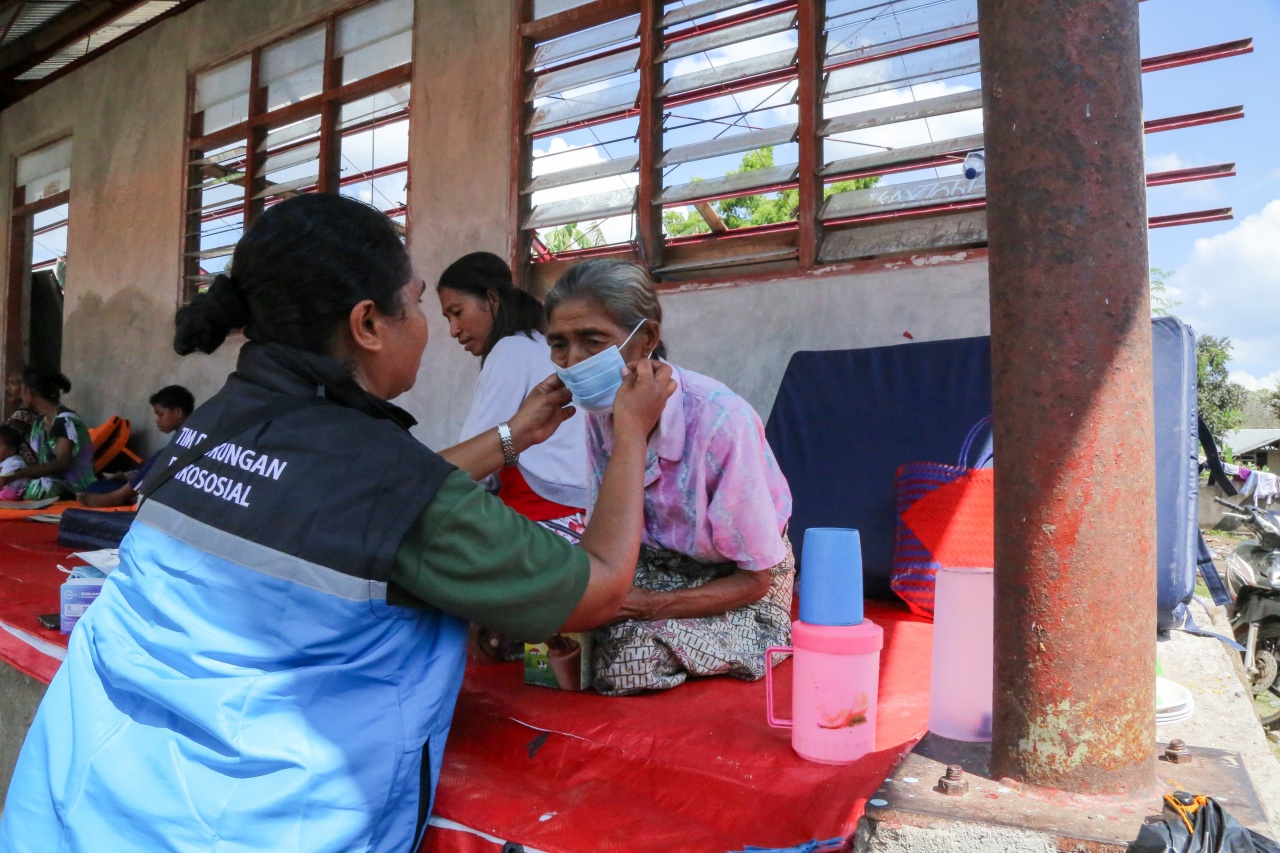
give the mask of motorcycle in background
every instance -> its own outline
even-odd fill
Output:
[[[1234,605],[1231,623],[1237,641],[1245,647],[1244,664],[1255,700],[1263,725],[1269,727],[1280,723],[1280,514],[1245,504],[1235,504],[1217,496],[1214,501],[1230,509],[1226,516],[1237,519],[1257,537],[1246,540],[1227,556],[1227,588]]]

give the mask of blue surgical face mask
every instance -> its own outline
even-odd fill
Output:
[[[573,395],[574,404],[588,412],[605,413],[611,411],[616,394],[622,384],[623,379],[622,372],[626,364],[617,345],[613,345],[591,357],[567,368],[556,368],[556,373]],[[622,344],[624,348],[646,321],[642,320]]]

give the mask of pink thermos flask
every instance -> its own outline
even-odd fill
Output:
[[[863,583],[859,534],[856,530],[837,528],[811,528],[805,531],[800,575],[800,618],[792,624],[792,646],[768,648],[768,664],[776,653],[793,652],[792,719],[783,721],[774,713],[772,666],[766,665],[767,718],[770,726],[792,728],[792,747],[802,758],[822,764],[846,764],[874,750],[880,649],[883,644],[883,629],[863,617]]]

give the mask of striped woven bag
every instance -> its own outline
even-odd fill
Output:
[[[994,565],[994,469],[983,467],[993,458],[988,453],[975,468],[966,467],[975,439],[992,421],[989,416],[977,422],[966,438],[957,465],[923,462],[906,463],[895,474],[896,524],[890,587],[918,615],[932,619],[936,573],[941,568],[968,567],[990,567]]]

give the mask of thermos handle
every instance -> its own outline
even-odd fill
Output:
[[[775,717],[773,697],[773,654],[788,653],[794,653],[794,647],[771,646],[766,651],[765,674],[767,709],[767,720],[770,727],[789,728],[793,725],[791,719],[782,720]]]

